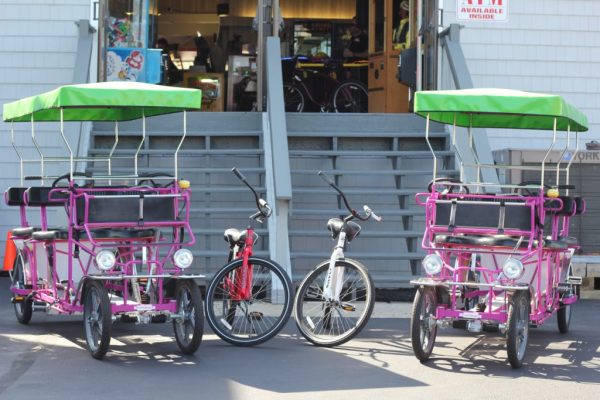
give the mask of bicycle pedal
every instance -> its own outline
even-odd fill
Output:
[[[249,318],[256,320],[262,320],[263,316],[263,313],[258,311],[254,311],[249,313]]]
[[[341,306],[342,309],[346,311],[350,311],[352,312],[356,310],[356,307],[354,305],[346,303],[342,303]]]
[[[17,296],[19,295],[12,297],[11,301],[13,304],[18,303],[23,303],[25,301],[25,297],[23,296]]]

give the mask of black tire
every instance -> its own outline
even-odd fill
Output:
[[[92,280],[87,282],[87,287],[85,291],[84,306],[84,332],[88,349],[93,358],[102,359],[107,352],[110,344],[111,337],[112,323],[110,302],[107,290],[101,282]]]
[[[437,326],[435,318],[437,303],[437,297],[434,287],[419,287],[415,295],[411,316],[411,323],[410,327],[412,348],[416,358],[422,362],[429,359],[435,344],[437,332]]]
[[[557,317],[558,329],[561,334],[565,334],[569,332],[570,323],[571,319],[572,311],[571,305],[566,305],[561,303],[559,308],[557,312]]]
[[[368,112],[368,91],[362,83],[355,81],[345,81],[337,87],[333,94],[331,103],[335,112],[340,113],[364,113]]]
[[[525,291],[517,291],[511,297],[509,302],[507,326],[506,336],[508,360],[512,367],[516,369],[522,366],[526,352],[529,335],[529,326],[530,304],[529,293]]]
[[[16,302],[13,304],[16,318],[20,324],[28,324],[32,318],[33,308],[33,301],[29,296],[23,302]],[[24,261],[20,252],[16,257],[11,275],[11,284],[13,288],[24,289],[25,287],[25,280]]]
[[[358,334],[367,323],[373,310],[375,293],[373,283],[366,267],[356,261],[349,259],[336,261],[336,269],[342,268],[343,284],[340,295],[340,301],[328,301],[324,298],[323,289],[329,266],[329,261],[324,261],[313,269],[302,282],[295,297],[295,318],[298,329],[305,338],[315,345],[329,347],[340,345],[350,340]]]
[[[285,112],[301,112],[304,110],[306,103],[306,97],[303,91],[300,87],[287,83],[283,83],[283,93]]]
[[[206,292],[206,310],[207,320],[211,328],[220,338],[229,343],[239,346],[251,346],[263,343],[275,336],[284,327],[288,320],[292,310],[293,288],[291,281],[284,269],[272,260],[250,257],[249,262],[252,266],[252,292],[247,300],[241,298],[231,291],[238,277],[242,275],[243,260],[235,260],[221,269],[212,279]]]
[[[202,341],[204,325],[204,314],[203,303],[200,290],[198,286],[193,279],[179,279],[176,284],[175,295],[177,307],[176,313],[183,316],[173,320],[173,327],[176,341],[181,353],[189,355],[195,353],[199,347]]]

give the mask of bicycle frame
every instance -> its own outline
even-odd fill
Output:
[[[253,269],[248,260],[253,254],[253,249],[255,234],[252,227],[248,226],[247,231],[247,235],[244,241],[244,245],[239,249],[237,249],[237,245],[234,246],[228,261],[230,262],[236,259],[242,259],[242,263],[241,274],[234,273],[234,275],[230,282],[228,282],[229,287],[228,288],[232,294],[232,300],[239,301],[249,300],[252,294],[252,289],[251,285],[253,277]]]
[[[345,232],[346,220],[344,220],[344,224],[342,230],[339,235],[338,241],[332,252],[330,259],[329,266],[324,285],[323,290],[326,300],[330,301],[339,302],[340,300],[340,295],[344,278],[344,271],[342,267],[338,268],[335,267],[337,261],[345,258],[344,253],[346,245],[346,234]]]

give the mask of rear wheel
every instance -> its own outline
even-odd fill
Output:
[[[33,306],[33,300],[26,296],[24,299],[14,302],[14,307],[15,315],[19,323],[24,324],[28,324],[32,318]],[[18,254],[16,258],[11,276],[12,287],[16,289],[25,289],[25,278],[24,261],[21,254]]]
[[[315,345],[331,347],[345,343],[358,334],[368,322],[374,306],[374,289],[372,281],[365,266],[355,261],[345,260],[337,260],[335,267],[336,272],[340,278],[341,286],[338,300],[326,300],[324,293],[324,286],[329,266],[329,261],[324,261],[308,274],[299,287],[295,300],[295,317],[297,326],[303,336]]]
[[[366,88],[359,82],[351,81],[347,81],[340,84],[333,93],[332,100],[332,104],[336,113],[364,113],[368,112],[368,93]]]
[[[108,351],[111,338],[112,322],[110,304],[107,290],[101,282],[97,281],[88,281],[84,302],[84,328],[86,341],[88,349],[93,357],[97,359],[102,359]]]
[[[306,97],[301,89],[297,86],[287,83],[283,84],[283,93],[285,112],[302,112],[305,107],[305,101]]]
[[[215,333],[226,342],[240,346],[250,346],[260,344],[274,337],[285,325],[291,313],[293,292],[291,281],[282,267],[270,260],[251,257],[248,261],[249,269],[244,268],[242,260],[236,260],[221,269],[214,277],[208,286],[206,299],[207,315],[207,321]],[[241,293],[243,289],[242,278],[250,273],[249,293],[245,296]]]
[[[176,312],[180,317],[173,320],[173,325],[175,337],[178,346],[183,354],[192,354],[196,352],[202,342],[204,317],[202,299],[200,289],[192,279],[179,279],[176,284],[176,292],[175,294],[177,307]]]
[[[517,291],[511,297],[509,302],[507,328],[506,336],[507,344],[507,351],[509,362],[513,368],[519,368],[522,366],[527,347],[529,334],[529,323],[530,305],[528,292],[524,291]]]
[[[413,303],[411,318],[411,341],[413,350],[416,357],[421,361],[425,361],[429,359],[435,343],[437,332],[436,316],[437,300],[435,289],[431,287],[420,287],[417,291]]]

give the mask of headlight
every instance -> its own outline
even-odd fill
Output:
[[[508,258],[504,264],[502,269],[504,276],[510,279],[517,279],[521,277],[523,273],[524,268],[522,262],[518,260],[513,258]]]
[[[107,271],[113,268],[116,262],[115,254],[110,250],[101,250],[95,257],[95,261],[98,268],[103,271]]]
[[[425,257],[422,261],[422,265],[427,274],[432,275],[438,274],[442,270],[443,264],[442,258],[436,254],[430,254]]]
[[[174,262],[176,266],[182,269],[186,269],[186,268],[190,267],[193,261],[193,256],[192,252],[188,249],[183,249],[183,248],[176,251],[173,257]]]

